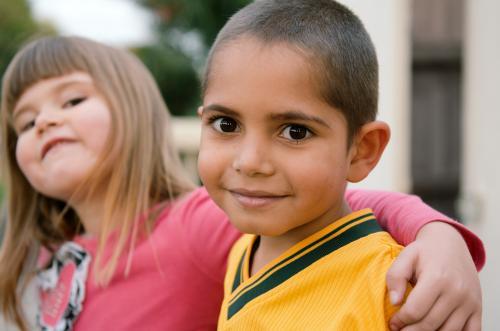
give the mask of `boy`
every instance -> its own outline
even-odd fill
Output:
[[[361,22],[350,10],[332,0],[265,0],[252,3],[234,15],[220,32],[210,53],[204,87],[204,102],[199,111],[203,121],[199,165],[200,175],[210,195],[227,214],[235,226],[246,234],[235,244],[230,255],[225,284],[225,297],[219,320],[219,329],[278,330],[371,330],[386,329],[390,318],[396,308],[389,304],[384,275],[401,248],[389,235],[378,227],[370,209],[352,212],[343,199],[347,182],[358,182],[368,175],[377,163],[389,139],[389,127],[384,123],[376,121],[378,85],[378,67],[374,47]]]

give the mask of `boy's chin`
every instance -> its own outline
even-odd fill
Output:
[[[286,229],[279,229],[268,226],[262,224],[258,224],[236,220],[237,221],[232,221],[233,225],[242,233],[251,234],[262,236],[271,237],[275,237],[280,236],[287,232]]]

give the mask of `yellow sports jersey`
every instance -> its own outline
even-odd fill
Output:
[[[381,230],[370,209],[363,209],[342,218],[297,244],[250,277],[249,272],[252,251],[258,237],[254,235],[245,235],[236,242],[230,254],[225,282],[225,295],[219,319],[218,330],[388,330],[388,321],[397,309],[390,304],[387,293],[385,277],[388,269],[402,248],[392,238],[388,233]]]

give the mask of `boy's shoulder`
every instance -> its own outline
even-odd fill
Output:
[[[349,251],[349,255],[356,261],[363,264],[367,267],[371,265],[375,266],[374,272],[380,272],[380,270],[377,271],[376,266],[381,265],[390,266],[400,253],[404,247],[397,243],[393,237],[387,231],[380,231],[352,243],[352,247]]]
[[[394,310],[387,305],[385,275],[402,248],[389,234],[378,227],[374,218],[368,217],[343,226],[328,227],[320,231],[304,242],[298,244],[253,276],[248,276],[248,267],[250,260],[247,256],[251,251],[255,236],[246,234],[236,242],[232,249],[225,281],[225,298],[219,323],[223,326],[237,324],[248,324],[265,321],[270,328],[280,325],[300,310],[301,318],[294,319],[293,326],[306,329],[312,325],[318,325],[318,329],[383,329]],[[272,307],[280,307],[279,312]]]
[[[281,273],[287,273],[287,270],[293,270],[293,275],[314,272],[332,273],[330,275],[351,274],[355,277],[364,277],[372,273],[379,273],[383,269],[387,269],[403,249],[389,234],[381,229],[369,208],[354,212],[332,224],[331,224],[291,247],[272,262],[267,265],[264,269],[270,268],[274,270],[283,269]],[[242,236],[232,247],[228,262],[228,276],[232,277],[237,273],[237,269],[247,269],[252,257],[254,243],[258,236],[248,234]],[[357,272],[364,269],[362,274]]]
[[[404,247],[397,243],[393,237],[387,232],[382,230],[352,241],[336,250],[332,250],[323,256],[324,259],[340,259],[348,261],[354,266],[355,264],[374,265],[387,264],[387,261],[393,261],[400,253]],[[251,250],[251,246],[257,236],[250,234],[243,234],[233,245],[229,257],[229,269],[236,267],[241,261],[244,255]],[[326,249],[325,246],[318,246],[309,251],[313,253]],[[298,251],[304,248],[298,247]],[[331,268],[337,268],[333,264]]]

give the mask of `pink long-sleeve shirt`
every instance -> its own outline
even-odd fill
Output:
[[[209,197],[204,188],[200,188],[165,208],[159,217],[149,238],[139,243],[133,253],[131,270],[127,277],[123,275],[127,257],[120,259],[116,275],[108,286],[103,288],[94,284],[92,273],[94,266],[90,264],[89,276],[85,283],[85,295],[82,310],[74,324],[74,331],[143,330],[215,330],[219,311],[223,296],[223,282],[228,252],[240,234],[229,222],[226,216]],[[382,227],[388,230],[397,241],[403,244],[413,241],[419,229],[427,223],[438,220],[452,224],[462,235],[467,243],[478,269],[484,264],[484,249],[479,238],[464,227],[422,203],[418,197],[397,193],[355,190],[347,192],[346,198],[353,210],[369,207],[373,209]],[[96,255],[97,244],[96,238],[79,237],[74,240],[92,256]]]

